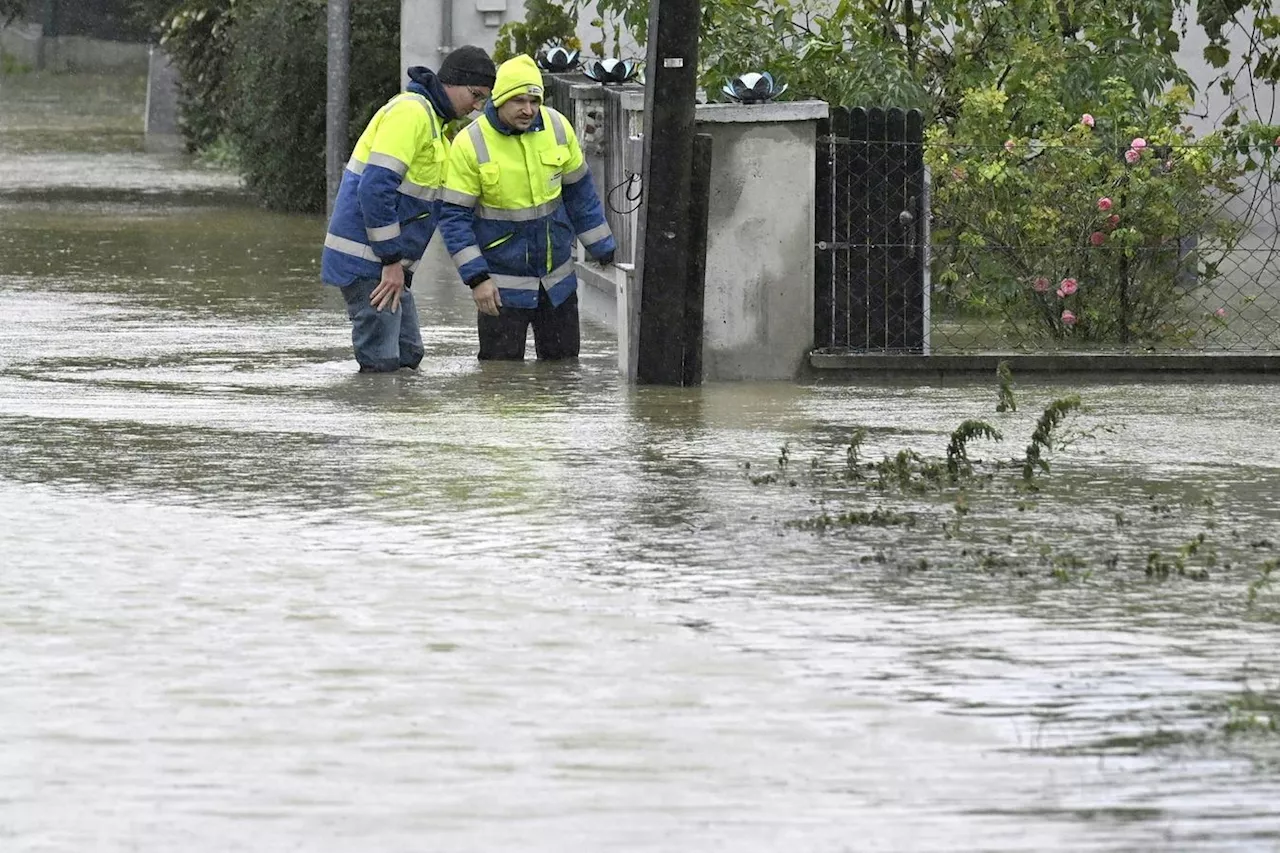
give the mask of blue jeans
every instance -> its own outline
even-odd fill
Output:
[[[340,288],[346,302],[348,315],[352,323],[352,340],[355,356],[362,372],[393,372],[403,367],[416,368],[423,358],[424,350],[414,298],[407,285],[402,293],[399,308],[394,314],[388,307],[379,312],[370,304],[370,296],[380,282],[373,279],[360,279],[354,283]]]

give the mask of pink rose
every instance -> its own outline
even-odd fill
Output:
[[[1060,284],[1060,294],[1067,296],[1074,294],[1078,289],[1078,283],[1076,279],[1072,278],[1064,278]]]
[[[1086,126],[1092,128],[1095,126],[1095,122],[1094,117],[1090,114],[1086,113],[1081,116],[1081,123]]]
[[[1140,137],[1135,137],[1131,143],[1131,148],[1140,152],[1147,147],[1147,143],[1145,139]]]
[[[1050,283],[1048,279],[1042,276],[1035,278],[1032,284],[1032,287],[1035,292],[1044,293],[1048,291],[1050,287]]]
[[[1007,140],[1004,145],[1006,151],[1012,153],[1015,149],[1015,142],[1012,140]]]
[[[1113,229],[1119,224],[1120,220],[1120,216],[1117,214],[1113,214],[1107,218],[1106,224],[1109,228]]]
[[[1112,200],[1108,197],[1103,197],[1097,200],[1097,208],[1101,211],[1107,211],[1111,209],[1113,205]]]
[[[1096,247],[1102,245],[1106,239],[1106,235],[1100,231],[1096,231],[1091,234],[1089,239],[1091,244]]]
[[[1130,165],[1137,163],[1141,156],[1140,151],[1132,148],[1125,152],[1124,157],[1127,163],[1132,164]]]
[[[1069,310],[1064,310],[1061,316],[1061,320],[1064,325],[1073,326],[1076,322],[1076,316]]]
[[[1215,316],[1221,319],[1225,319],[1227,314],[1225,307],[1220,307],[1214,312]]]

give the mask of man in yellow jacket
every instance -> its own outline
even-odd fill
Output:
[[[573,128],[563,115],[542,104],[543,78],[532,58],[522,55],[503,63],[497,72],[493,95],[482,114],[453,141],[442,198],[439,229],[462,279],[471,289],[478,311],[479,359],[524,359],[528,326],[532,326],[538,359],[572,358],[578,356],[580,340],[574,246],[578,240],[601,265],[612,263],[616,245]]]
[[[497,73],[491,58],[479,47],[463,46],[447,55],[437,74],[422,66],[408,69],[410,81],[406,89],[381,108],[367,125],[343,174],[322,253],[322,280],[341,289],[351,322],[354,354],[362,372],[384,372],[417,367],[424,354],[416,308],[410,289],[412,277],[437,226],[440,189],[443,183],[449,144],[443,133],[444,124],[479,109],[489,97]]]

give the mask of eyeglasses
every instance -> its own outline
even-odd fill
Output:
[[[490,97],[490,92],[478,90],[473,87],[467,87],[468,93],[472,96],[473,102],[483,105]]]

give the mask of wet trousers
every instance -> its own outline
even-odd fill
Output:
[[[539,302],[537,308],[519,308],[501,307],[497,317],[478,313],[479,360],[524,360],[528,328],[532,325],[537,358],[541,360],[554,360],[575,358],[579,355],[580,339],[578,297],[576,291],[557,307],[552,305],[546,292],[543,288],[539,293]]]
[[[370,303],[370,296],[379,283],[376,279],[362,279],[341,288],[352,325],[352,340],[355,357],[361,372],[393,372],[403,367],[417,368],[424,355],[424,351],[415,301],[407,282],[401,296],[399,309],[393,313],[389,308],[378,312]]]

